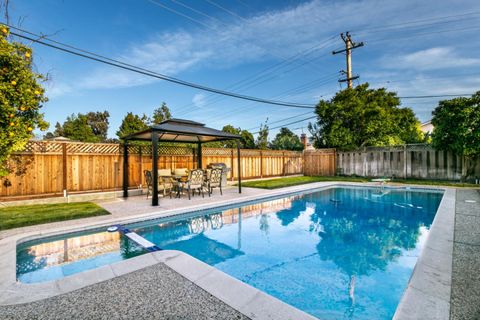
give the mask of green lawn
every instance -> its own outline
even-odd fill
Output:
[[[273,189],[304,184],[309,183],[326,181],[367,182],[371,180],[370,178],[337,176],[333,177],[315,176],[300,176],[296,177],[289,177],[265,180],[251,181],[242,183],[242,186],[249,187],[267,189]],[[464,183],[431,180],[401,179],[395,179],[393,183],[424,185],[449,186],[458,187],[480,187],[479,185]]]
[[[16,206],[0,208],[0,230],[3,230],[39,224],[76,219],[95,216],[106,215],[110,213],[96,204],[88,202],[81,202],[77,203],[45,204],[38,205]]]

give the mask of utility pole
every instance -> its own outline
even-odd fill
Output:
[[[356,48],[364,46],[363,42],[358,43],[358,44],[353,42],[349,33],[350,32],[346,32],[346,34],[342,33],[340,35],[345,44],[345,49],[340,50],[331,52],[334,55],[344,52],[346,53],[346,71],[342,70],[341,72],[346,75],[346,78],[338,80],[341,82],[347,82],[349,88],[353,88],[353,80],[360,78],[358,75],[352,77],[351,55],[351,51]]]

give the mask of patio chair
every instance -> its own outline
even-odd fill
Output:
[[[188,169],[186,168],[177,168],[175,169],[174,170],[174,175],[177,176],[188,176]]]
[[[204,189],[203,191],[204,183],[204,171],[201,169],[193,169],[195,170],[191,170],[189,174],[188,179],[185,183],[189,199],[190,201],[191,197],[191,191],[193,196],[195,194],[195,190],[198,190],[200,196],[200,192],[204,198]]]
[[[158,180],[159,187],[159,191],[162,190],[164,198],[166,195],[167,190],[169,190],[170,197],[171,199],[171,194],[175,183],[172,177],[172,174],[170,169],[159,169],[158,172],[159,182]]]
[[[218,187],[220,190],[220,194],[223,195],[222,188],[222,171],[224,171],[220,168],[217,168],[209,170],[209,173],[208,178],[205,183],[205,186],[207,189],[209,196],[211,196],[213,189]]]
[[[148,200],[149,193],[152,192],[153,194],[153,181],[152,172],[148,170],[144,170],[144,174],[146,183],[147,185],[147,198]]]

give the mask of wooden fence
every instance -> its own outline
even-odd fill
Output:
[[[465,175],[469,181],[474,181],[476,177],[480,177],[480,161],[475,162],[464,159],[462,157],[446,151],[439,151],[434,149],[428,145],[422,144],[416,144],[414,145],[409,145],[386,147],[371,147],[349,152],[337,152],[337,170],[339,174],[372,177],[394,176],[400,178],[438,179],[439,180],[459,180]]]
[[[123,151],[119,144],[109,144],[41,141],[35,142],[31,141],[27,145],[24,152],[14,154],[10,162],[14,170],[12,174],[1,180],[0,199],[4,200],[23,196],[52,195],[62,195],[65,189],[67,193],[121,190],[122,185]],[[241,171],[242,179],[246,179],[303,174],[303,152],[267,150],[241,150]],[[170,146],[160,146],[159,151],[158,169],[195,168],[197,163],[195,149],[186,147]],[[143,170],[151,170],[151,149],[147,146],[129,146],[129,187],[135,188],[145,184]],[[237,160],[236,149],[204,148],[202,152],[202,162],[205,167],[208,163],[220,162],[225,163],[231,170],[228,174],[228,180],[237,180]]]
[[[336,169],[336,156],[335,149],[319,149],[315,150],[304,150],[304,175],[315,176],[334,176]]]

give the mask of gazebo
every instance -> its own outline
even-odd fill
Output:
[[[204,124],[188,120],[180,119],[169,119],[139,132],[123,137],[124,142],[123,181],[123,196],[128,198],[128,141],[151,141],[152,145],[152,171],[155,173],[158,171],[158,146],[159,142],[182,143],[197,144],[197,167],[202,168],[202,143],[230,140],[236,140],[237,144],[238,189],[241,194],[241,179],[240,156],[240,142],[241,136],[206,127]],[[153,187],[152,206],[157,206],[159,202],[158,195],[158,174],[153,174]]]

